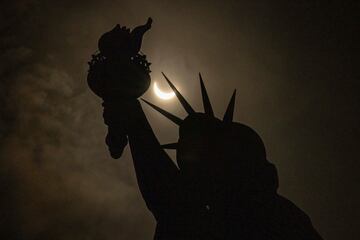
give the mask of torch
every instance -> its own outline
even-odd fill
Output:
[[[140,52],[143,34],[151,28],[152,19],[148,18],[146,24],[138,26],[132,30],[124,26],[122,27],[118,24],[111,30],[103,34],[98,41],[98,45],[99,51],[92,55],[92,58],[89,63],[89,69],[87,79],[88,85],[93,92],[98,96],[103,99],[103,105],[104,109],[103,114],[105,124],[108,126],[108,132],[105,141],[112,157],[118,159],[122,154],[123,150],[127,144],[127,123],[125,119],[131,108],[130,105],[148,89],[151,81],[150,76],[150,64],[147,60],[145,55]]]

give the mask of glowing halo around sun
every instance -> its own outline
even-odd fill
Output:
[[[168,100],[174,97],[175,95],[175,94],[173,91],[169,92],[164,92],[160,90],[156,82],[154,82],[154,84],[153,89],[155,94],[160,98],[164,100]]]

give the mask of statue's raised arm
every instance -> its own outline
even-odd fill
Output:
[[[105,124],[108,126],[108,133],[106,137],[106,143],[113,158],[120,158],[125,147],[129,141],[139,186],[143,196],[150,210],[157,216],[160,206],[164,206],[173,202],[171,193],[177,189],[178,169],[167,154],[161,147],[152,130],[137,98],[141,96],[150,86],[150,64],[147,60],[145,55],[139,53],[144,33],[151,28],[152,20],[150,17],[146,24],[136,27],[131,31],[126,27],[118,24],[111,30],[105,33],[100,37],[98,45],[100,53],[93,55],[93,59],[89,63],[90,67],[88,75],[88,84],[91,90],[97,95],[103,99],[103,104],[104,110],[103,115]]]

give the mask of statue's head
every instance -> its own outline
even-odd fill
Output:
[[[200,113],[195,111],[165,75],[164,76],[189,116],[183,120],[160,108],[144,100],[147,103],[179,126],[179,138],[177,143],[166,144],[161,146],[166,149],[176,149],[177,162],[181,173],[188,181],[201,185],[202,188],[211,188],[216,185],[221,186],[230,182],[245,182],[249,180],[254,172],[254,166],[259,166],[266,161],[265,147],[260,137],[254,130],[247,126],[239,123],[233,122],[233,116],[236,90],[234,92],[222,120],[215,118],[209,98],[200,74],[200,82],[203,102],[205,113]]]

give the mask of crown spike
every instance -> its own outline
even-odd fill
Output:
[[[164,149],[177,149],[177,147],[178,143],[170,143],[168,144],[164,144],[160,146]]]
[[[185,99],[181,94],[171,82],[166,75],[162,72],[162,74],[165,78],[169,85],[172,89],[177,97],[181,104],[184,108],[188,114],[191,114],[195,112],[193,108],[191,106]]]
[[[232,122],[233,118],[234,108],[235,104],[236,90],[236,88],[233,93],[230,101],[227,108],[223,118],[223,122],[230,123]]]
[[[140,99],[149,105],[154,109],[173,122],[178,125],[180,125],[181,124],[183,120],[182,120],[176,116],[168,112],[153,104],[142,98]]]
[[[203,101],[203,105],[205,113],[213,117],[214,115],[214,113],[209,99],[202,77],[200,72],[199,75],[199,76],[201,88],[202,99]]]

